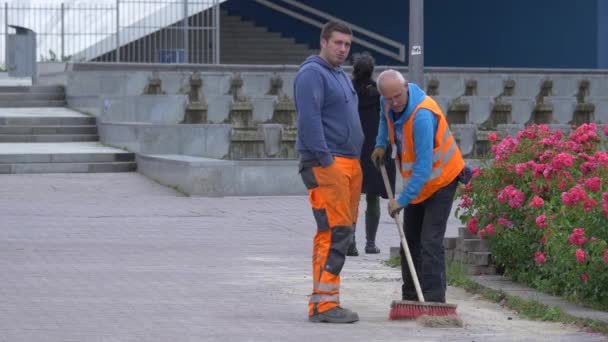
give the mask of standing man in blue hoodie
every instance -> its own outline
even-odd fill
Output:
[[[308,57],[300,67],[295,80],[294,91],[298,125],[296,148],[300,156],[299,172],[307,189],[317,227],[313,243],[313,289],[309,304],[309,322],[351,323],[359,320],[357,313],[341,307],[339,299],[340,275],[348,249],[352,241],[361,193],[362,175],[359,159],[363,141],[363,133],[358,114],[358,99],[350,79],[341,66],[348,56],[352,41],[352,30],[342,22],[331,21],[325,24],[321,32],[319,56]]]
[[[390,200],[388,206],[389,214],[394,217],[399,211],[405,208],[404,219],[404,228],[408,244],[426,302],[445,302],[446,280],[443,240],[460,174],[465,168],[464,160],[454,138],[449,129],[447,121],[438,104],[421,90],[416,84],[408,83],[398,71],[390,69],[381,73],[377,78],[378,88],[381,94],[380,105],[381,114],[376,146],[372,154],[372,160],[377,164],[382,162],[387,145],[390,141],[403,179],[403,189],[396,200]],[[418,299],[402,247],[401,249],[402,287],[402,300],[417,301]]]

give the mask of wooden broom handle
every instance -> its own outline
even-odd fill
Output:
[[[417,295],[420,302],[425,302],[424,297],[422,293],[419,281],[417,274],[411,255],[404,230],[402,226],[399,213],[393,218],[397,225],[401,241],[401,244],[404,250],[407,261],[408,266],[414,283]],[[380,169],[385,187],[389,199],[394,199],[388,176],[385,165],[381,163]]]

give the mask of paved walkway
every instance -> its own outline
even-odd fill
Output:
[[[579,331],[575,328],[556,323],[526,321],[494,303],[489,303],[456,288],[449,288],[448,301],[458,304],[464,328],[424,328],[412,321],[391,321],[387,320],[389,302],[399,297],[400,271],[382,265],[382,261],[388,258],[388,246],[396,245],[397,234],[389,219],[383,216],[378,239],[381,255],[348,258],[343,273],[342,304],[359,312],[361,321],[351,325],[311,324],[306,320],[306,305],[311,287],[310,256],[313,221],[305,196],[241,198],[189,198],[157,184],[136,173],[124,174],[0,175],[0,341],[381,341],[604,341],[604,336]],[[362,228],[356,233],[360,242],[364,239]]]

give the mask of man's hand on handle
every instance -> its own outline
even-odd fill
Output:
[[[395,217],[403,208],[403,207],[399,205],[397,201],[394,199],[390,199],[388,203],[388,210],[389,214],[391,217]]]
[[[374,165],[379,169],[380,165],[384,165],[384,161],[385,149],[382,147],[376,147],[373,151],[371,155],[371,159]]]

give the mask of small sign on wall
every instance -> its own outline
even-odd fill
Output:
[[[413,45],[411,49],[411,55],[418,55],[422,54],[422,49],[420,45]]]
[[[159,62],[162,63],[170,64],[181,63],[185,63],[185,56],[184,49],[162,49],[164,50],[159,50]]]

